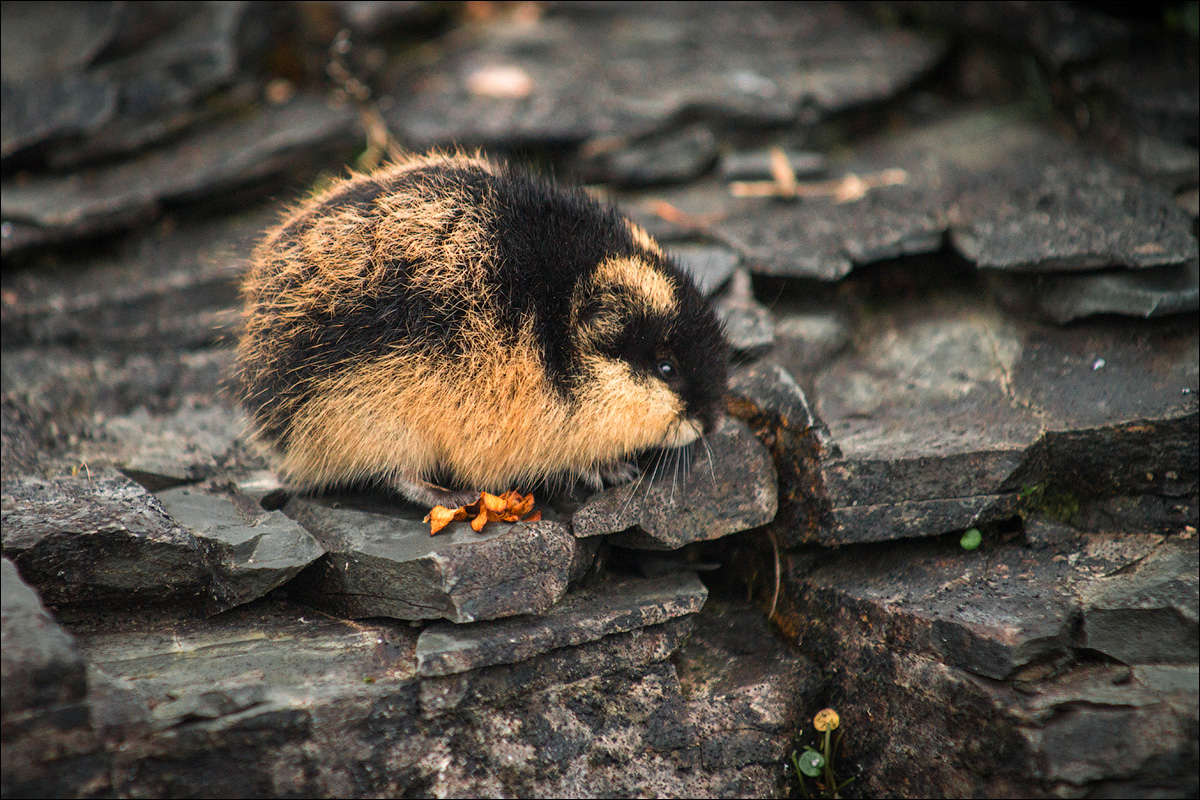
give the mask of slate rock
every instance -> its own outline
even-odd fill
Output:
[[[569,593],[549,610],[538,616],[523,616],[463,626],[437,622],[423,630],[417,644],[417,673],[422,676],[448,675],[500,664],[516,663],[559,648],[576,646],[612,635],[661,624],[669,620],[699,612],[708,594],[707,590],[694,573],[684,573],[656,580],[636,579],[613,580]]]
[[[0,565],[0,581],[2,585],[0,612],[0,671],[2,678],[0,725],[2,732],[0,779],[5,796],[66,796],[78,792],[77,787],[102,783],[109,766],[102,747],[91,729],[85,697],[87,687],[84,662],[75,639],[48,614],[35,591],[21,579],[13,563],[6,557]]]
[[[942,533],[1014,514],[1022,491],[1039,486],[1082,497],[1145,492],[1183,496],[1197,480],[1192,438],[1197,425],[1195,335],[1192,324],[1165,322],[1153,327],[1098,323],[1065,330],[1018,324],[975,302],[945,299],[927,305],[910,301],[893,317],[877,315],[873,332],[863,332],[859,351],[836,362],[815,381],[818,414],[828,428],[829,442],[818,442],[817,465],[807,496],[827,501],[797,513],[817,516],[789,531],[789,536],[833,544]]]
[[[424,511],[400,502],[371,499],[293,497],[282,510],[312,533],[327,553],[291,585],[303,599],[340,616],[354,618],[384,616],[411,620],[444,618],[459,623],[544,612],[565,594],[576,543],[564,524],[548,520],[511,524],[493,523],[477,534],[465,523],[453,523],[433,538],[423,521]]]
[[[785,760],[794,747],[797,726],[804,728],[807,713],[816,708],[823,681],[817,666],[778,638],[759,609],[734,606],[720,613],[700,614],[695,632],[674,659],[694,725],[698,728],[701,765],[711,770],[744,768],[752,763],[765,766]]]
[[[18,70],[5,70],[6,100],[13,99],[21,112],[10,120],[6,114],[4,158],[28,150],[55,169],[69,169],[83,162],[124,155],[213,114],[200,102],[241,80],[253,92],[253,70],[270,43],[269,28],[286,11],[251,3],[235,2],[214,5],[129,7],[120,3],[95,3],[83,12],[70,12],[43,6],[34,11],[5,14],[14,18],[10,40]],[[30,59],[26,51],[38,48],[47,31],[67,30],[67,43],[83,35],[89,40],[78,53],[64,59],[67,47],[58,42],[46,48],[51,58]],[[65,115],[49,103],[55,96],[64,98],[77,112]],[[90,106],[99,113],[77,113]],[[77,30],[88,22],[92,30]]]
[[[652,480],[635,481],[594,494],[571,516],[574,536],[582,538],[610,533],[620,533],[612,541],[622,546],[653,550],[672,550],[694,541],[710,540],[763,525],[776,516],[776,473],[766,450],[742,423],[727,418],[718,430],[705,438],[705,445],[696,445],[695,460],[685,477],[668,455],[664,457],[660,475]]]
[[[1101,314],[1118,314],[1124,316],[1149,318],[1197,311],[1200,307],[1200,262],[1192,261],[1184,265],[1138,270],[1109,270],[1087,273],[1026,276],[996,275],[991,284],[995,295],[1006,307],[1059,324]]]
[[[187,202],[265,180],[311,161],[314,157],[349,145],[354,139],[356,122],[351,109],[330,107],[324,100],[300,94],[285,104],[263,108],[248,119],[230,119],[211,125],[181,140],[126,161],[81,172],[4,182],[2,212],[5,223],[15,226],[1,242],[5,256],[21,248],[107,232],[159,217],[163,204]]]
[[[424,718],[431,719],[475,706],[482,701],[490,706],[510,703],[527,695],[600,675],[641,672],[648,666],[662,662],[674,655],[693,633],[696,614],[688,614],[659,624],[606,635],[599,639],[574,646],[558,648],[517,663],[494,665],[446,675],[424,677],[420,684],[420,710]]]
[[[156,499],[137,483],[114,471],[108,469],[51,479],[27,477],[3,483],[3,550],[51,607],[122,607],[149,602],[165,605],[191,604],[206,591],[208,579],[194,536],[171,520]]]
[[[728,411],[744,422],[770,451],[778,479],[778,514],[774,525],[778,530],[795,532],[790,537],[798,539],[800,530],[811,534],[827,512],[829,500],[820,487],[814,484],[813,475],[819,471],[818,459],[829,445],[829,433],[816,417],[803,390],[786,370],[769,358],[731,371],[727,394]]]
[[[769,350],[774,342],[775,319],[770,310],[755,300],[750,283],[749,273],[744,270],[738,270],[733,273],[729,286],[713,301],[713,309],[722,325],[727,340],[740,357],[749,359],[759,357]]]
[[[83,446],[83,460],[92,464],[107,461],[118,466],[127,475],[153,491],[210,478],[225,460],[245,426],[240,410],[217,404],[206,407],[184,407],[167,416],[152,415],[142,407],[131,414],[104,420],[92,441]]]
[[[711,245],[676,243],[667,248],[668,255],[675,259],[682,268],[690,274],[703,294],[710,295],[724,284],[735,271],[741,262],[740,256],[727,248]]]
[[[578,143],[604,136],[637,137],[664,130],[684,115],[700,121],[730,121],[743,128],[816,121],[832,113],[892,96],[931,68],[941,55],[941,46],[903,30],[887,30],[841,5],[785,6],[710,3],[699,7],[648,6],[611,8],[598,13],[563,5],[531,23],[497,22],[448,40],[444,52],[395,91],[396,102],[387,119],[404,138],[421,146],[454,142],[487,147]],[[490,91],[476,76],[516,68],[525,78],[502,91]],[[843,57],[848,51],[858,54],[852,61]]]
[[[289,580],[323,554],[324,550],[310,534],[279,511],[266,511],[252,498],[226,486],[182,487],[162,492],[156,497],[173,520],[192,532],[213,575],[210,596],[212,611],[218,612],[260,597]]]
[[[724,203],[725,215],[711,226],[714,233],[739,252],[755,272],[837,282],[856,266],[897,257],[939,251],[947,233],[959,253],[982,268],[1024,272],[1075,271],[1114,266],[1138,268],[1184,264],[1196,257],[1197,245],[1188,215],[1165,193],[1140,177],[1119,169],[1081,146],[1067,142],[1033,124],[991,112],[960,113],[899,136],[886,136],[829,169],[833,183],[851,176],[878,183],[859,197],[840,201],[830,189],[797,202],[762,198],[740,198]],[[890,170],[900,170],[901,182],[884,181]]]
[[[792,712],[815,701],[819,688],[811,665],[772,637],[760,613],[740,606],[714,616],[691,614],[572,647],[563,647],[518,664],[500,665],[437,678],[417,678],[415,654],[418,630],[403,622],[381,619],[344,621],[268,597],[208,619],[159,620],[152,615],[94,615],[73,625],[83,653],[110,681],[137,689],[129,699],[146,710],[126,728],[112,727],[114,762],[87,786],[112,794],[290,794],[350,796],[411,793],[423,787],[450,794],[586,796],[654,792],[672,796],[767,796],[782,792],[781,756],[791,747],[799,722]],[[668,659],[700,620],[678,670]],[[83,781],[63,781],[66,794],[82,794]]]
[[[694,124],[678,130],[658,133],[634,142],[626,142],[620,139],[610,139],[583,145],[585,156],[581,169],[589,182],[600,182],[622,187],[635,187],[687,182],[701,176],[713,166],[718,157],[717,139],[707,125]]]
[[[788,364],[797,380],[803,383],[812,381],[819,372],[847,347],[851,340],[852,328],[845,312],[838,309],[816,311],[812,310],[788,310],[776,311],[777,320],[774,331],[774,353],[776,361]]]
[[[1046,796],[1156,786],[1171,796],[1184,795],[1195,781],[1195,625],[1154,626],[1162,602],[1177,603],[1194,587],[1196,539],[1138,534],[1088,534],[1058,525],[1036,534],[1037,545],[986,535],[979,550],[962,551],[956,537],[821,554],[794,560],[785,578],[785,606],[776,621],[801,650],[839,666],[832,676],[828,700],[846,722],[869,712],[871,722],[840,756],[859,766],[860,791],[886,791]],[[1161,643],[1124,649],[1133,666],[1095,657],[1079,625],[1097,594],[1113,602],[1102,614],[1118,608],[1140,617],[1140,624],[1167,635]],[[914,762],[894,755],[903,742],[935,733],[951,757]],[[1172,665],[1139,665],[1174,653]],[[1140,578],[1142,564],[1158,562]]]
[[[1196,567],[1199,557],[1195,536],[1186,541],[1171,537],[1134,564],[1124,574],[1099,579],[1083,593],[1083,635],[1086,646],[1127,664],[1188,663],[1195,661],[1200,643],[1198,631],[1198,597]]]
[[[47,612],[34,589],[23,581],[12,561],[5,557],[0,567],[3,583],[3,609],[2,622],[4,646],[1,650],[3,667],[3,716],[24,710],[42,708],[80,700],[86,693],[85,669],[75,641]]]
[[[110,257],[67,260],[49,269],[5,271],[2,284],[4,291],[2,329],[6,349],[29,344],[78,346],[82,344],[153,351],[211,346],[234,340],[239,319],[238,283],[247,268],[253,243],[279,215],[274,207],[214,220],[164,221],[159,225],[122,241]]]

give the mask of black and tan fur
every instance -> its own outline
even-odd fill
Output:
[[[541,179],[475,156],[432,154],[345,179],[299,206],[259,244],[244,289],[246,327],[238,352],[242,399],[253,420],[255,438],[275,454],[283,478],[304,489],[375,481],[421,503],[456,503],[480,488],[494,492],[580,478],[597,487],[602,477],[628,476],[626,460],[649,448],[685,446],[719,422],[725,385],[726,346],[715,317],[695,287],[643,230],[577,191],[564,191]]]

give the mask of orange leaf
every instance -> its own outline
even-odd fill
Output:
[[[488,521],[488,513],[486,509],[482,508],[474,519],[471,520],[470,526],[477,533],[481,531]]]
[[[524,521],[533,522],[542,520],[542,511],[538,510],[529,515]]]
[[[423,521],[430,522],[431,528],[430,533],[432,537],[456,518],[457,511],[438,505],[433,508],[426,516]]]

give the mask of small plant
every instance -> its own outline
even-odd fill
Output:
[[[966,530],[960,540],[960,544],[963,549],[969,551],[978,548],[982,541],[982,532],[977,528],[972,527]]]
[[[853,777],[839,783],[834,772],[835,758],[844,731],[839,729],[840,720],[838,714],[831,708],[826,708],[816,714],[813,720],[814,727],[821,736],[820,749],[809,746],[804,746],[804,752],[798,755],[794,750],[791,755],[791,761],[797,777],[803,798],[840,798],[842,790],[853,781]],[[814,781],[812,790],[805,780],[806,776]],[[838,728],[836,736],[832,732]]]

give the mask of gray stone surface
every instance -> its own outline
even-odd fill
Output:
[[[282,509],[315,536],[327,554],[288,587],[307,602],[341,616],[356,618],[382,616],[414,620],[443,618],[462,623],[544,612],[566,592],[576,545],[566,526],[559,522],[491,523],[478,535],[465,522],[453,523],[431,538],[428,523],[422,522],[424,511],[399,501],[365,498],[294,498]]]
[[[840,360],[816,380],[818,414],[828,427],[831,444],[821,446],[818,484],[810,493],[829,500],[820,522],[819,540],[834,543],[934,534],[1013,514],[1021,490],[1048,484],[1079,496],[1146,491],[1168,494],[1187,493],[1196,481],[1194,437],[1197,423],[1196,332],[1186,320],[1140,328],[1135,336],[1110,322],[1066,330],[1022,326],[979,304],[945,301],[945,305],[909,303],[893,317],[881,314],[863,335],[857,352]]]
[[[843,5],[754,5],[711,3],[695,7],[649,6],[631,10],[616,6],[597,12],[563,6],[532,24],[501,20],[446,42],[445,51],[398,90],[389,120],[407,141],[423,145],[455,143],[489,146],[577,143],[603,136],[635,137],[661,130],[683,115],[756,127],[799,121],[814,122],[827,115],[887,97],[928,71],[942,54],[939,45],[903,30],[882,28]],[[479,74],[516,67],[526,78],[503,93],[482,89]]]
[[[145,235],[123,242],[111,256],[88,259],[84,270],[77,262],[39,270],[5,271],[0,283],[3,288],[3,317],[0,326],[7,348],[29,345],[102,346],[151,350],[202,347],[232,341],[237,332],[237,285],[248,264],[254,242],[279,216],[276,208],[261,208],[242,216],[215,220],[165,220]]]
[[[438,622],[425,628],[416,643],[417,671],[422,677],[453,674],[495,665],[519,662],[555,649],[575,646],[631,630],[658,625],[678,617],[698,613],[709,593],[694,573],[684,573],[655,580],[637,579],[614,580],[571,592],[546,612],[537,616],[524,616],[464,626]]]
[[[103,420],[94,437],[80,448],[80,462],[92,464],[114,463],[127,475],[153,491],[207,479],[214,474],[234,447],[234,441],[246,427],[242,412],[224,405],[213,405],[205,407],[185,407],[165,416],[154,415],[140,407],[131,414]]]
[[[0,565],[3,589],[2,614],[3,647],[0,651],[2,655],[2,706],[0,712],[6,717],[16,712],[47,707],[81,699],[86,692],[84,664],[73,637],[61,628],[44,608],[36,592],[22,580],[13,562],[5,557]]]
[[[91,733],[85,697],[87,690],[84,662],[75,639],[48,614],[35,591],[21,579],[13,563],[5,557],[0,565],[0,598],[0,673],[3,679],[0,694],[0,754],[0,782],[5,796],[63,796],[77,793],[81,787],[103,777],[106,765],[98,740]]]
[[[231,119],[218,122],[176,143],[123,162],[82,172],[4,182],[2,212],[5,223],[12,226],[1,242],[4,256],[27,247],[107,232],[154,219],[161,214],[163,204],[209,197],[270,178],[333,150],[353,146],[356,122],[351,109],[333,107],[318,98],[299,94],[288,103],[265,108],[246,119]]]
[[[849,161],[829,168],[834,178],[852,174],[868,181],[890,169],[904,170],[904,183],[871,187],[861,199],[840,202],[830,194],[805,198],[801,203],[746,197],[727,204],[725,218],[715,223],[712,230],[737,249],[754,271],[831,281],[843,279],[855,266],[890,258],[939,250],[946,234],[964,256],[982,268],[1022,271],[1082,270],[1108,266],[1145,267],[1183,264],[1196,257],[1197,245],[1188,216],[1170,197],[1145,181],[1108,163],[1101,157],[1029,123],[990,111],[956,116],[868,146]]]
[[[995,296],[1008,308],[1061,324],[1095,315],[1108,314],[1149,318],[1197,311],[1200,307],[1200,262],[1194,260],[1185,265],[1141,270],[1110,270],[1083,274],[1023,276],[995,275],[992,284]]]
[[[226,485],[183,487],[162,492],[156,497],[173,520],[193,533],[212,574],[210,593],[211,611],[221,611],[258,598],[289,580],[324,553],[324,548],[306,531],[280,511],[267,511],[254,499]]]
[[[718,430],[705,438],[705,445],[697,445],[694,462],[687,473],[667,457],[657,477],[610,488],[589,498],[571,517],[573,535],[582,538],[618,532],[613,541],[624,546],[655,550],[671,550],[692,542],[710,540],[766,524],[776,515],[776,474],[767,450],[742,423],[727,418]]]
[[[754,299],[750,284],[749,272],[739,269],[733,273],[728,288],[714,299],[713,308],[723,326],[726,338],[738,355],[744,358],[756,358],[769,351],[774,342],[775,320],[770,310]]]
[[[632,143],[615,136],[584,144],[581,171],[587,181],[605,183],[620,187],[637,187],[690,181],[704,174],[716,163],[719,152],[717,138],[705,124],[694,124],[681,129],[658,133]]]
[[[207,588],[208,577],[194,536],[171,520],[154,497],[141,486],[113,470],[102,470],[49,480],[29,477],[3,483],[3,551],[51,607],[128,606],[149,603],[164,605],[195,603]]]
[[[835,552],[793,560],[784,595],[795,600],[778,621],[804,652],[834,659],[845,669],[832,677],[830,701],[848,726],[842,757],[859,765],[858,792],[977,794],[986,790],[1030,797],[1098,792],[1132,796],[1153,786],[1164,796],[1185,796],[1196,787],[1195,583],[1197,542],[1194,530],[1165,536],[1117,533],[1090,534],[1037,518],[1029,520],[1029,542],[987,535],[978,551],[962,551],[955,537],[882,549]],[[1147,633],[1115,648],[1104,635],[1099,642],[1113,659],[1097,659],[1086,631],[1089,613],[1110,621],[1119,608],[1126,634],[1141,626]],[[897,755],[916,737],[936,736],[945,758],[915,760]],[[1178,625],[1161,625],[1163,608],[1181,611]]]
[[[281,10],[242,1],[212,5],[131,7],[121,3],[95,3],[79,8],[65,4],[5,8],[5,52],[4,97],[6,110],[2,154],[6,160],[28,149],[58,169],[81,161],[120,155],[175,132],[207,114],[200,101],[242,79],[252,93],[255,81],[246,79],[270,44],[268,27]]]
[[[740,256],[727,248],[710,245],[677,243],[669,246],[666,251],[686,270],[690,273],[700,289],[705,295],[710,295],[725,283],[741,263]]]

